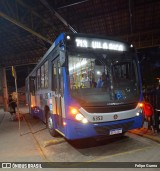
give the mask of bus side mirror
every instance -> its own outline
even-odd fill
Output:
[[[60,50],[60,63],[61,67],[65,66],[65,54],[64,50]]]

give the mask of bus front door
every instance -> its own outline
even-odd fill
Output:
[[[55,113],[54,111],[55,115],[56,113],[57,118],[56,123],[57,121],[57,126],[60,131],[62,131],[63,126],[62,121],[62,99],[61,84],[61,80],[63,79],[62,77],[60,64],[59,60],[55,60],[57,61],[54,61],[53,66],[53,82],[52,80],[53,91],[55,92],[54,95],[55,93],[54,99],[55,103],[54,108]]]

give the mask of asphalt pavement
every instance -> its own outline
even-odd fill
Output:
[[[24,119],[20,122],[11,120],[10,112],[4,112],[3,109],[0,109],[0,162],[46,162],[46,155],[49,159],[56,160],[59,156],[66,159],[64,160],[67,161],[68,150],[65,155],[64,151],[68,149],[73,150],[72,155],[70,153],[71,158],[73,154],[74,159],[78,158],[79,159],[77,155],[78,153],[82,159],[82,156],[88,159],[93,158],[92,153],[99,154],[99,152],[97,152],[95,147],[93,147],[93,150],[87,151],[87,149],[78,150],[73,148],[68,142],[63,142],[66,141],[62,138],[56,139],[55,140],[51,137],[46,129],[45,125],[42,123],[40,124],[38,120],[33,120],[32,118],[28,119],[28,110],[25,106],[20,108],[20,113],[24,115]],[[156,142],[160,143],[160,133],[155,131],[144,128],[133,130],[128,132],[132,133],[135,136],[134,134],[147,138]],[[133,139],[122,138],[122,145],[126,141],[130,141]],[[63,143],[65,143],[56,147],[51,145],[55,144]],[[119,154],[112,154],[111,158],[118,156]],[[129,154],[132,152],[124,152],[121,154]],[[145,147],[144,151],[148,148],[152,149],[152,147]],[[112,143],[107,145],[108,146],[112,146]],[[100,146],[99,148],[105,148]],[[115,150],[116,147],[113,145]],[[134,150],[139,150],[138,148]],[[117,150],[119,150],[119,146],[118,148]],[[118,141],[117,144],[118,146]],[[133,144],[132,147],[133,149]],[[92,148],[87,148],[90,149]],[[144,149],[139,149],[142,150]],[[62,155],[59,154],[64,154]]]

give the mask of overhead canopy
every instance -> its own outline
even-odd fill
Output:
[[[89,33],[108,36],[116,36],[129,41],[136,46],[136,48],[154,47],[159,46],[160,42],[160,1],[152,0],[114,0],[110,1],[104,0],[65,0],[61,1],[57,0],[11,0],[1,0],[0,3],[0,65],[8,66],[15,65],[36,63],[44,54],[58,35],[62,32],[71,32],[72,28],[80,33]]]

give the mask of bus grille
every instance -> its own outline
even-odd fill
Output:
[[[123,128],[122,129],[122,131],[125,132],[129,130],[130,127],[131,129],[132,124],[133,126],[134,121],[130,121],[130,122],[118,124],[111,125],[105,126],[96,126],[95,129],[98,134],[102,134],[109,135],[109,131],[113,129]]]
[[[137,104],[138,103],[130,103],[132,104],[117,105],[103,106],[98,107],[94,106],[96,107],[90,106],[89,107],[87,106],[82,107],[88,112],[91,113],[104,113],[117,112],[131,110],[136,108]]]

